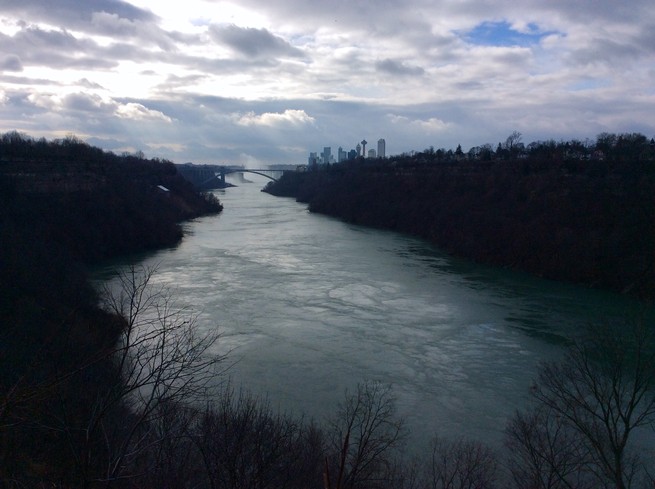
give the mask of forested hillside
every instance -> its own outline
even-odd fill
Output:
[[[594,144],[543,142],[517,146],[510,140],[494,152],[491,148],[474,148],[468,154],[458,151],[428,150],[414,155],[371,160],[361,159],[339,164],[315,167],[304,173],[286,173],[280,182],[269,184],[266,191],[278,195],[294,196],[300,201],[309,203],[309,210],[339,217],[349,222],[389,229],[424,237],[451,253],[486,263],[515,268],[553,279],[566,280],[627,293],[650,299],[655,298],[655,145],[640,135],[604,135]]]
[[[102,386],[116,384],[117,373],[107,352],[114,348],[124,325],[123,319],[100,309],[97,294],[87,280],[86,266],[122,254],[176,244],[182,236],[180,221],[207,213],[221,212],[222,207],[217,200],[195,192],[192,186],[177,174],[172,163],[128,155],[118,156],[90,146],[74,138],[52,141],[38,140],[13,132],[0,137],[0,486],[40,487],[41,481],[62,481],[80,477],[80,460],[75,460],[70,447],[83,442],[85,434],[91,436],[85,443],[98,444],[100,432],[91,435],[85,423]]]

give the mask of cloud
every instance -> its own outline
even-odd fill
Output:
[[[92,12],[91,24],[95,27],[94,32],[101,33],[110,33],[118,37],[134,37],[138,32],[138,25],[135,21],[120,17],[118,14],[112,13],[103,12]]]
[[[67,26],[86,31],[93,27],[92,20],[95,13],[104,12],[108,14],[113,14],[121,18],[134,21],[153,22],[158,18],[149,11],[141,9],[125,1],[119,0],[66,0],[49,1],[37,0],[4,0],[0,6],[0,14],[10,15],[18,18],[49,23],[54,26]]]
[[[61,109],[62,105],[62,99],[56,95],[41,93],[35,92],[37,93],[31,93],[26,96],[26,100],[36,108],[45,109],[53,112]]]
[[[26,67],[31,65],[48,66],[55,68],[104,69],[115,67],[117,63],[113,60],[103,55],[100,48],[94,41],[87,39],[80,40],[71,33],[60,29],[46,29],[34,26],[25,26],[19,30],[12,36],[0,34],[0,51],[10,53],[15,56],[19,56],[22,66]]]
[[[106,111],[111,105],[106,102],[103,98],[98,95],[83,93],[72,93],[61,99],[61,108],[71,110],[85,112],[93,112]]]
[[[173,120],[160,111],[149,109],[141,104],[132,102],[122,105],[120,105],[116,108],[115,113],[118,117],[125,119],[130,119],[138,121],[162,121],[170,124]]]
[[[278,57],[302,58],[304,55],[302,51],[280,37],[273,34],[266,29],[244,28],[233,25],[227,25],[217,26],[215,25],[210,27],[210,31],[214,39],[228,46],[235,51],[249,58]]]
[[[271,113],[269,112],[258,115],[252,112],[239,116],[236,123],[243,126],[265,126],[269,127],[292,126],[301,126],[314,123],[315,119],[307,114],[304,110],[298,110],[288,109],[281,113]]]
[[[149,142],[148,147],[154,150],[159,150],[164,149],[171,152],[179,154],[184,152],[187,148],[185,145],[177,143],[157,143]]]
[[[4,59],[0,59],[0,71],[7,71],[18,72],[23,71],[23,67],[22,63],[20,59],[17,55],[9,55],[4,57]]]
[[[129,19],[124,18],[115,13],[109,13],[103,11],[92,13],[91,23],[94,28],[92,33],[110,36],[113,38],[139,39],[140,43],[150,44],[151,43],[165,50],[176,50],[176,41],[180,42],[187,39],[174,33],[167,33],[158,27],[155,23]]]
[[[386,58],[375,63],[376,69],[381,72],[392,75],[399,76],[422,76],[426,71],[420,67],[416,67],[408,66],[403,62]]]
[[[99,84],[91,81],[86,78],[81,79],[76,82],[78,86],[88,89],[103,89],[103,87]]]
[[[427,120],[419,119],[410,119],[409,117],[395,114],[388,114],[387,116],[391,123],[396,125],[409,126],[426,132],[435,133],[439,133],[449,128],[453,125],[435,117],[431,117]]]

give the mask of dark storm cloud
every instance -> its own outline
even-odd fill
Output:
[[[420,67],[416,67],[408,66],[404,63],[400,61],[389,59],[377,61],[375,66],[377,71],[396,76],[402,76],[406,75],[411,76],[422,76],[426,71]]]
[[[235,51],[251,58],[282,57],[294,57],[299,58],[304,56],[303,52],[280,37],[274,35],[266,29],[244,28],[233,25],[225,25],[223,26],[211,26],[210,31],[215,40],[228,46]]]

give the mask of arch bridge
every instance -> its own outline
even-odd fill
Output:
[[[282,174],[283,174],[283,170],[259,169],[248,169],[240,168],[222,167],[218,167],[217,176],[220,175],[221,182],[225,184],[225,175],[233,173],[251,173],[263,176],[273,181],[278,181]]]
[[[236,166],[220,165],[206,165],[180,164],[176,166],[179,173],[184,177],[195,185],[198,189],[216,188],[216,184],[220,182],[221,186],[225,186],[225,175],[233,173],[252,173],[260,175],[273,181],[277,181],[283,174],[284,170],[261,168],[263,169],[248,169]]]

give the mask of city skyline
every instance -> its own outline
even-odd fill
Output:
[[[358,157],[369,158],[386,158],[386,141],[383,137],[377,140],[377,150],[371,148],[366,152],[364,143],[368,144],[365,139],[358,143],[348,151],[344,150],[342,145],[337,148],[337,154],[336,158],[332,155],[332,146],[324,146],[321,153],[310,151],[307,160],[307,165],[320,164],[326,164],[337,163],[348,160],[354,159]]]
[[[332,2],[188,0],[182,3],[144,0],[4,0],[0,5],[0,132],[16,130],[36,138],[62,138],[72,134],[93,145],[119,153],[126,151],[181,162],[213,163],[218,161],[255,166],[306,161],[308,148],[320,149],[328,141],[350,141],[353,133],[382,134],[393,141],[394,154],[435,147],[496,145],[516,130],[528,141],[596,138],[599,133],[637,132],[655,137],[655,11],[650,0],[634,0],[628,3],[605,0],[570,2],[457,0],[401,0],[383,5],[336,0]],[[373,138],[366,147],[380,153]]]

